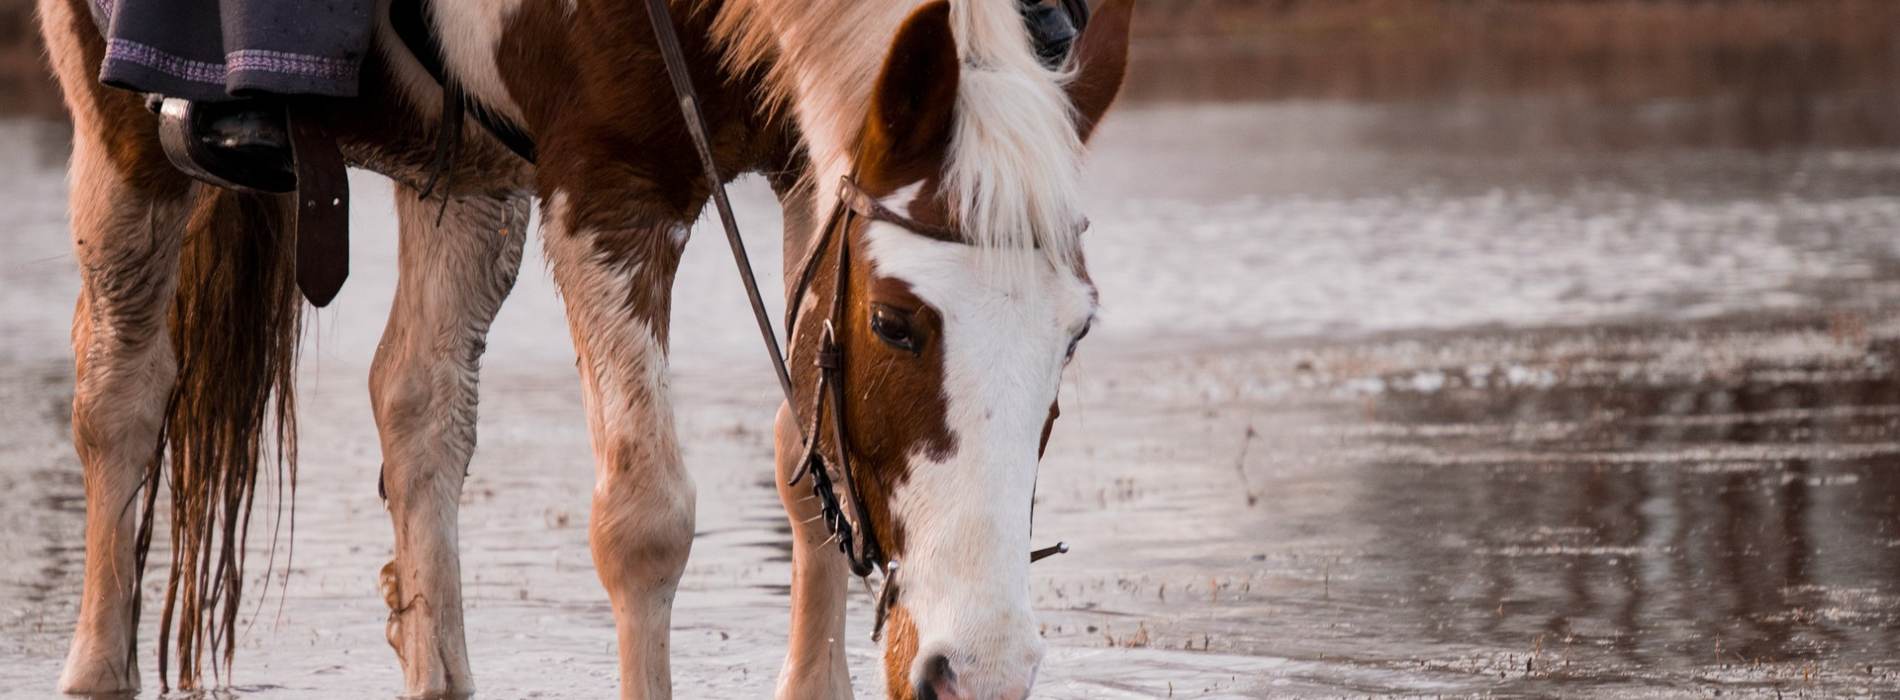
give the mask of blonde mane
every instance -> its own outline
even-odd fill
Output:
[[[1079,175],[1082,148],[1064,86],[1069,74],[1044,68],[1034,55],[1015,0],[951,0],[951,21],[962,63],[952,143],[943,173],[944,190],[959,225],[974,244],[993,249],[1037,250],[1059,267],[1068,268],[1076,258],[1081,217]],[[767,66],[764,97],[773,108],[788,110],[802,132],[814,183],[831,183],[849,172],[852,153],[889,45],[905,18],[922,2],[866,2],[862,0],[725,0],[713,22],[713,37],[724,47],[728,68],[737,72]],[[828,209],[834,195],[829,187],[816,187],[820,210]]]

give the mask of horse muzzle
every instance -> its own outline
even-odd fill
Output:
[[[918,700],[1023,700],[1029,696],[1042,654],[1041,643],[1036,643],[1028,653],[1009,654],[1010,659],[983,658],[970,654],[930,653],[922,656],[913,668],[912,683]],[[973,650],[978,653],[984,651],[997,652],[1002,650]]]

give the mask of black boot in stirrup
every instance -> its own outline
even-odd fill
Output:
[[[220,187],[269,193],[294,192],[297,184],[284,104],[275,100],[248,99],[225,102],[197,102],[165,97],[159,106],[161,145],[173,165],[194,178]]]

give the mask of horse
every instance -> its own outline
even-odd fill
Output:
[[[1126,68],[1132,0],[1110,0],[1095,12],[1067,64],[1051,69],[1038,61],[1011,0],[671,0],[675,25],[719,174],[764,173],[783,207],[791,395],[775,418],[776,475],[793,536],[791,634],[775,691],[782,698],[851,697],[843,647],[846,585],[870,564],[887,576],[878,611],[889,697],[1017,699],[1029,693],[1044,653],[1028,595],[1029,539],[1037,466],[1058,413],[1059,377],[1093,318],[1098,298],[1081,251],[1080,165],[1088,138],[1117,95]],[[439,79],[398,34],[381,0],[357,98],[295,106],[325,122],[350,164],[391,178],[399,222],[399,280],[368,382],[382,453],[379,481],[395,533],[394,558],[381,572],[393,645],[407,695],[462,696],[475,690],[465,643],[457,543],[458,498],[474,446],[479,367],[489,326],[516,279],[532,200],[542,202],[539,233],[568,317],[596,471],[588,528],[591,554],[614,615],[622,697],[670,698],[670,606],[693,541],[695,490],[678,443],[666,377],[671,284],[689,229],[716,186],[700,170],[647,16],[635,2],[490,0],[436,4],[421,16],[439,47]],[[93,18],[111,0],[38,0],[38,20],[74,129],[70,174],[71,240],[82,282],[71,333],[76,366],[71,431],[86,485],[85,567],[78,621],[58,687],[69,693],[126,692],[140,687],[135,634],[159,491],[169,493],[171,558],[157,646],[160,684],[192,690],[229,678],[253,498],[265,469],[296,483],[294,373],[303,310],[295,279],[297,197],[218,190],[186,178],[167,163],[141,96],[101,86],[95,78],[108,46]],[[467,96],[468,114],[442,109],[446,83]],[[532,161],[500,137],[511,131],[533,142]],[[456,157],[437,157],[445,133]]]

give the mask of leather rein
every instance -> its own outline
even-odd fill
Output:
[[[785,328],[789,338],[797,336],[800,306],[811,290],[820,260],[835,245],[835,279],[829,314],[820,330],[816,364],[820,372],[805,425],[799,427],[803,456],[787,485],[795,485],[809,477],[811,491],[820,504],[822,518],[854,575],[866,579],[874,571],[884,572],[884,587],[878,598],[872,640],[879,640],[888,609],[895,599],[898,561],[886,559],[866,500],[850,465],[851,448],[845,419],[844,350],[838,339],[838,324],[845,318],[850,269],[850,230],[859,218],[887,223],[941,240],[957,240],[953,229],[916,221],[890,210],[861,189],[853,177],[841,177],[837,201],[813,247],[801,265],[794,292],[788,299]],[[786,401],[796,419],[799,405],[783,351],[773,330],[711,150],[706,128],[665,0],[646,0],[647,10],[688,131],[692,139],[735,262]],[[830,414],[835,459],[826,459],[819,440],[822,417]],[[1069,550],[1062,542],[1029,553],[1031,563]],[[848,519],[838,495],[838,480],[851,504]]]

